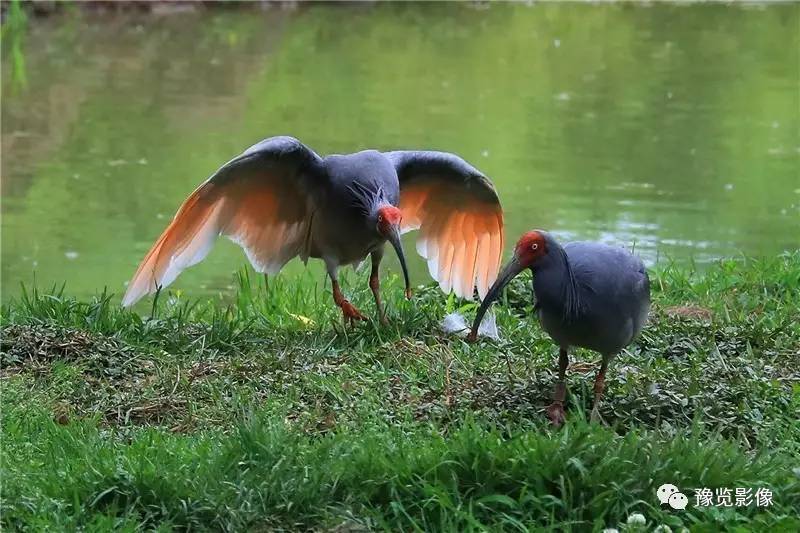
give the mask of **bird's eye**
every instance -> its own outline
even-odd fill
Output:
[[[531,249],[535,251],[536,250],[538,249],[538,243],[534,243],[531,245]]]
[[[383,222],[383,216],[381,215],[378,216],[378,220],[379,224],[381,222]]]

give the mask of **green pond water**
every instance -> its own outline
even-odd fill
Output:
[[[106,287],[119,295],[142,257],[186,196],[217,167],[263,137],[281,134],[295,135],[321,154],[377,149],[418,148],[454,151],[493,177],[506,211],[508,243],[529,228],[547,228],[564,239],[592,239],[634,247],[650,264],[667,260],[700,265],[724,256],[776,254],[800,245],[800,4],[758,6],[591,4],[479,5],[301,5],[294,9],[220,9],[164,14],[84,14],[74,11],[29,21],[26,33],[3,37],[2,128],[2,298],[19,295],[21,282],[46,287],[65,282],[69,293],[85,297]],[[183,273],[174,286],[192,295],[226,294],[245,258],[237,246],[222,240],[205,262]],[[411,263],[414,284],[429,280],[423,262],[415,257]],[[281,276],[297,276],[304,268],[295,260]]]

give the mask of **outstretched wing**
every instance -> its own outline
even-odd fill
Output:
[[[493,185],[485,175],[454,154],[429,151],[394,151],[385,154],[394,164],[398,174],[400,186],[400,204],[403,232],[420,228],[420,235],[417,241],[417,252],[427,260],[430,273],[446,293],[452,291],[459,296],[471,299],[475,285],[482,300],[497,276],[502,254],[504,237],[502,208]]]
[[[130,283],[122,303],[128,307],[144,296],[170,284],[182,270],[199,262],[206,257],[218,235],[225,235],[242,247],[256,271],[275,273],[287,262],[302,252],[308,234],[313,206],[313,190],[319,183],[319,156],[296,139],[289,137],[274,137],[263,140],[223,166],[193,192],[181,206],[173,220],[146,255]]]

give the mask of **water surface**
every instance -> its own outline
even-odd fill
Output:
[[[799,247],[800,227],[800,4],[758,6],[514,5],[302,5],[294,10],[216,10],[166,15],[69,13],[32,21],[22,41],[23,66],[4,47],[2,118],[2,298],[18,294],[21,281],[45,286],[66,281],[69,293],[86,296],[105,287],[120,294],[141,258],[188,194],[221,164],[263,137],[291,133],[322,154],[365,149],[429,148],[456,152],[493,177],[505,209],[509,242],[530,227],[549,228],[564,239],[594,239],[631,246],[651,264],[665,259],[702,264],[732,254],[771,255]],[[186,272],[174,285],[193,295],[225,292],[245,257],[235,245],[221,241],[206,261]],[[411,261],[415,284],[428,280],[422,260]],[[285,275],[292,276],[303,269],[294,261]]]

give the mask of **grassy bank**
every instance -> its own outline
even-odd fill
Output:
[[[503,339],[472,345],[441,333],[436,324],[463,303],[422,287],[411,302],[404,301],[396,279],[384,284],[392,326],[369,323],[345,330],[326,293],[308,283],[242,277],[234,300],[207,304],[163,293],[155,306],[124,312],[106,294],[82,303],[58,291],[31,291],[2,310],[2,525],[11,528],[136,528],[287,529],[522,530],[554,526],[579,531],[612,527],[635,530],[625,522],[633,512],[645,515],[647,531],[663,524],[675,529],[800,530],[800,426],[800,252],[768,260],[722,262],[700,275],[669,266],[653,273],[654,306],[651,321],[639,341],[612,363],[602,412],[607,427],[585,423],[597,355],[578,351],[569,372],[569,423],[559,431],[549,428],[542,413],[552,391],[555,349],[534,321],[522,318],[531,308],[528,279],[513,285],[497,312]],[[771,507],[695,507],[694,488],[771,488],[774,497]],[[663,483],[674,483],[691,498],[685,512],[661,509],[654,490]],[[366,280],[354,277],[347,291],[367,314],[374,315]]]

